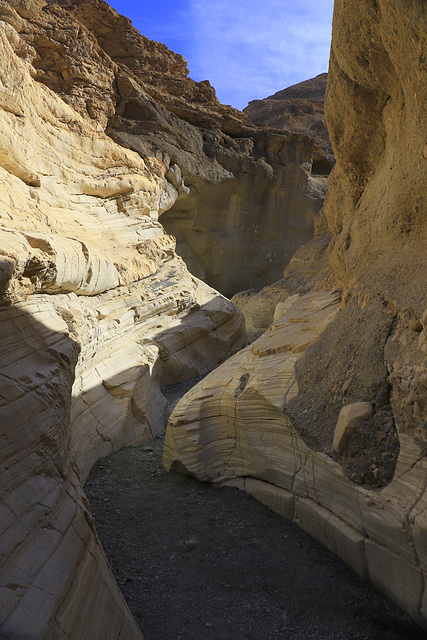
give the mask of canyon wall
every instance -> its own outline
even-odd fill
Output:
[[[97,538],[82,485],[94,460],[123,446],[138,445],[164,433],[166,401],[161,387],[206,373],[246,343],[242,316],[229,301],[189,273],[182,259],[175,254],[175,239],[165,233],[157,218],[178,199],[178,189],[168,180],[166,164],[150,154],[144,155],[114,142],[105,132],[111,103],[107,89],[113,86],[119,71],[82,24],[53,2],[0,2],[0,459],[0,636],[9,640],[61,638],[142,638],[113,578]]]
[[[45,18],[43,23],[38,20],[25,37],[38,52],[37,79],[52,88],[76,109],[105,125],[107,134],[120,144],[145,156],[155,156],[166,166],[166,180],[179,192],[177,200],[162,216],[162,224],[177,240],[177,251],[184,259],[191,272],[227,296],[248,288],[260,288],[280,278],[293,253],[313,236],[313,220],[323,203],[326,190],[325,176],[312,168],[317,146],[312,138],[304,134],[280,130],[271,131],[251,123],[244,114],[228,106],[221,105],[208,81],[194,82],[189,78],[185,60],[162,45],[148,40],[139,34],[125,17],[119,15],[101,0],[74,0],[60,3],[66,11],[52,3],[44,8]],[[73,37],[52,38],[48,26],[52,20],[62,28],[62,33],[73,33]]]
[[[426,157],[426,9],[423,1],[364,0],[356,6],[347,0],[336,0],[327,95],[327,117],[336,163],[328,181],[328,194],[315,239],[293,257],[279,286],[282,300],[275,308],[274,321],[266,333],[211,374],[180,401],[169,421],[164,458],[165,466],[188,473],[203,480],[228,483],[243,488],[308,531],[388,595],[427,629],[426,487],[427,303],[425,271]],[[322,272],[317,275],[309,256],[311,247],[319,260]]]
[[[219,104],[209,83],[189,80],[184,58],[145,38],[101,0],[0,0],[0,268],[1,376],[0,635],[7,638],[141,638],[101,551],[81,485],[95,459],[122,446],[143,443],[162,433],[167,412],[162,386],[205,373],[246,345],[242,317],[231,303],[189,272],[158,218],[175,234],[186,261],[209,282],[228,292],[265,283],[279,274],[293,251],[313,234],[313,219],[323,200],[325,177],[314,172],[315,143],[305,135],[256,127],[237,111]],[[209,480],[239,485],[312,533],[426,626],[426,536],[425,421],[427,402],[427,303],[424,260],[425,162],[426,11],[421,0],[403,4],[393,0],[363,0],[356,9],[348,0],[336,0],[327,103],[328,120],[337,163],[329,179],[329,193],[323,213],[316,221],[316,236],[291,259],[280,286],[273,288],[275,319],[267,333],[210,374],[181,401],[170,420],[164,458],[166,466]]]

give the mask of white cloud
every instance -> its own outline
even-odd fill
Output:
[[[215,88],[221,101],[243,109],[251,99],[262,98],[295,83],[312,77],[327,70],[330,42],[333,0],[263,0],[216,0],[213,4],[202,0],[190,0],[189,21],[193,31],[189,60],[190,76],[198,80],[209,79]]]

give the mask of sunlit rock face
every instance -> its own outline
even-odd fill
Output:
[[[317,237],[295,255],[276,291],[283,291],[270,328],[252,344],[209,375],[177,404],[168,426],[164,466],[183,471],[201,479],[238,485],[310,532],[398,603],[422,626],[427,627],[426,573],[427,497],[426,489],[427,325],[427,297],[425,273],[425,173],[427,128],[425,106],[427,81],[425,48],[426,8],[421,0],[409,3],[381,0],[355,3],[337,0],[335,6],[332,50],[327,97],[327,118],[337,164],[329,178],[325,208],[327,224],[320,220]],[[311,249],[321,252],[329,235],[328,258],[334,271],[329,273],[319,252],[322,275],[315,274],[307,257]],[[277,292],[267,288],[258,300],[268,305]],[[340,293],[340,301],[333,298],[334,289]]]
[[[96,535],[81,484],[95,459],[121,447],[146,442],[165,431],[165,401],[160,386],[204,374],[246,343],[242,316],[230,302],[191,275],[175,251],[175,242],[160,225],[158,216],[175,202],[179,192],[165,176],[168,168],[157,158],[119,145],[103,132],[115,101],[115,80],[118,70],[87,30],[58,4],[31,2],[0,2],[0,456],[0,636],[7,638],[141,638],[106,563]]]
[[[232,107],[221,105],[208,81],[196,83],[189,78],[185,60],[162,45],[141,36],[126,17],[120,16],[101,0],[72,0],[46,5],[36,22],[27,16],[26,39],[37,54],[35,62],[37,80],[51,88],[77,110],[100,123],[114,141],[145,156],[157,157],[163,165],[170,188],[178,191],[178,198],[162,217],[162,224],[177,240],[177,251],[184,259],[192,273],[229,297],[238,291],[250,288],[260,288],[278,279],[295,251],[313,236],[313,220],[323,203],[326,190],[325,177],[311,167],[318,148],[311,137],[283,130],[269,131],[250,122],[245,115]],[[53,19],[64,37],[53,37],[50,28]]]
[[[330,260],[340,280],[347,284],[356,277],[368,291],[375,290],[390,300],[395,300],[399,308],[409,307],[420,313],[426,305],[425,247],[427,195],[424,184],[427,161],[426,139],[427,117],[425,107],[427,70],[425,37],[427,16],[425,4],[420,1],[406,3],[390,0],[374,2],[366,0],[356,6],[344,0],[335,3],[334,30],[327,97],[327,118],[337,161],[336,167],[329,181],[330,194],[325,209],[334,238],[330,248]]]

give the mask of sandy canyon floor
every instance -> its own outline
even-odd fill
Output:
[[[425,640],[427,635],[398,608],[297,526],[274,513],[250,496],[236,489],[203,484],[177,473],[166,473],[161,464],[163,441],[157,440],[150,446],[126,449],[98,461],[92,470],[85,488],[90,502],[98,533],[112,569],[131,610],[147,640]]]

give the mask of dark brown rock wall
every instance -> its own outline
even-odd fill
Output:
[[[328,174],[334,162],[332,149],[325,118],[325,97],[327,82],[327,74],[323,73],[311,79],[302,82],[277,92],[273,95],[263,99],[251,101],[243,111],[252,122],[274,128],[287,130],[305,134],[311,137],[316,141],[315,170]]]

